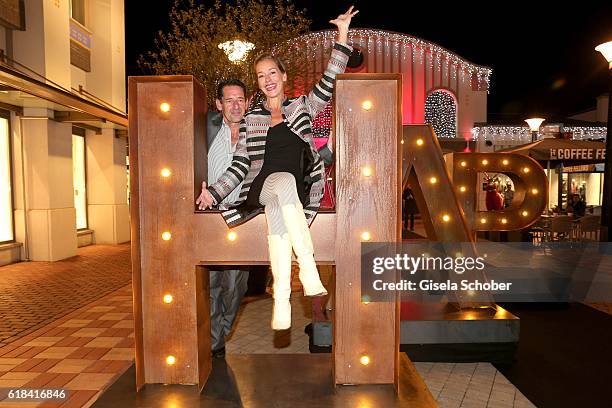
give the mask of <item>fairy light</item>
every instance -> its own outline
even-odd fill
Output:
[[[416,143],[418,146],[422,146],[424,143],[423,139],[417,139]]]
[[[481,161],[482,165],[487,165],[488,163],[488,161],[489,160],[485,159]]]
[[[535,188],[534,187],[531,191],[532,194],[534,195],[538,194],[538,190]]]
[[[502,224],[507,224],[507,219],[506,218],[502,218],[501,221]]]
[[[467,166],[467,162],[463,161],[460,163],[461,168],[462,167],[466,167]]]
[[[171,294],[167,294],[163,296],[163,302],[166,304],[171,304],[173,301],[173,296]]]
[[[528,173],[530,172],[530,168],[528,167],[524,167],[523,170],[524,173]]]
[[[372,50],[376,49],[393,61],[406,61],[409,55],[414,65],[423,65],[426,53],[447,62],[448,67],[444,67],[444,75],[446,79],[448,69],[453,68],[453,78],[457,77],[463,84],[475,84],[477,90],[489,91],[492,69],[474,64],[443,48],[436,44],[405,34],[388,32],[381,30],[352,28],[348,34],[348,43],[358,46],[362,49]],[[337,30],[322,30],[294,38],[277,45],[272,49],[272,53],[285,56],[290,63],[294,60],[301,61],[305,58],[310,61],[319,61],[322,55],[328,55],[337,37]],[[313,74],[317,67],[317,63],[310,66],[296,66],[298,73],[302,78],[309,78],[305,84],[299,84],[307,89],[313,88],[315,80]],[[364,59],[375,58],[375,53],[371,52],[369,56],[364,52]],[[364,61],[366,67],[368,62]]]
[[[368,100],[364,100],[361,105],[362,109],[366,111],[370,111],[372,109],[373,105],[372,101]]]
[[[161,171],[161,176],[165,178],[166,178],[170,177],[171,173],[171,171],[167,168],[163,168]]]
[[[328,138],[330,135],[333,113],[332,108],[332,104],[328,103],[323,110],[316,115],[312,122],[312,130],[314,138]]]
[[[227,239],[232,242],[236,241],[237,237],[237,233],[232,231],[227,234]]]
[[[437,179],[436,177],[431,177],[429,180],[430,183],[432,184],[436,184],[438,180]]]
[[[436,134],[440,138],[455,138],[457,131],[457,111],[455,99],[453,97],[448,91],[435,91],[426,98],[425,105],[425,122],[431,124]]]
[[[523,217],[529,216],[527,215],[530,214],[526,211],[524,211],[521,213]]]
[[[172,238],[172,234],[168,231],[164,231],[161,236],[164,241],[168,241]]]
[[[159,108],[162,112],[167,113],[169,112],[171,107],[170,106],[167,102],[162,102],[164,103],[161,103]]]
[[[254,44],[249,42],[245,42],[238,40],[234,40],[232,41],[227,41],[218,45],[218,48],[223,50],[227,56],[230,61],[234,63],[238,63],[243,62],[246,58],[249,52],[255,48]]]
[[[517,144],[521,144],[531,142],[531,133],[529,127],[525,126],[504,126],[489,125],[485,126],[477,126],[472,129],[471,133],[474,140],[488,140],[500,145]],[[576,126],[563,126],[563,133],[570,133],[573,140],[590,140],[605,139],[607,134],[607,127],[603,126],[582,127]],[[541,138],[542,135],[540,131],[537,138]]]
[[[458,189],[462,192],[466,192],[467,190],[468,189],[464,186],[462,186]]]
[[[502,162],[503,165],[508,165],[509,163],[510,162],[506,159],[505,158]]]
[[[170,355],[166,357],[166,364],[170,366],[174,365],[176,362],[176,358],[174,356]]]
[[[371,177],[373,173],[371,167],[367,166],[363,168],[362,169],[362,175],[365,177]]]
[[[371,239],[371,234],[367,231],[363,231],[361,235],[361,240],[364,241],[370,241]]]
[[[450,216],[448,214],[444,214],[442,217],[442,220],[445,222],[449,222],[450,220]]]
[[[485,224],[487,223],[487,219],[485,218],[481,218],[480,221],[481,224]]]
[[[370,364],[371,360],[369,356],[367,355],[362,355],[359,360],[362,365],[366,366]]]

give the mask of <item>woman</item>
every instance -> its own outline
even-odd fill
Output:
[[[290,99],[286,98],[284,93],[287,76],[285,67],[277,57],[267,54],[259,56],[254,62],[259,88],[263,93],[266,100],[246,115],[241,127],[240,136],[232,164],[219,180],[208,187],[203,183],[202,193],[196,202],[200,209],[211,207],[222,199],[244,180],[237,205],[222,214],[229,227],[241,224],[259,213],[264,209],[268,227],[269,256],[274,280],[274,307],[271,325],[274,330],[288,329],[291,325],[290,285],[291,273],[291,251],[293,247],[300,269],[299,276],[306,296],[325,296],[327,292],[321,281],[315,264],[309,226],[316,214],[322,197],[325,182],[323,162],[312,140],[311,120],[330,102],[336,74],[344,72],[352,48],[347,44],[350,20],[359,12],[350,7],[348,11],[330,22],[338,27],[338,40],[333,48],[331,57],[323,77],[309,94]]]

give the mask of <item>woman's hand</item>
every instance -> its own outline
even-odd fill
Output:
[[[359,11],[353,11],[354,6],[351,6],[346,13],[339,15],[335,20],[330,20],[330,23],[336,25],[338,29],[339,33],[338,42],[347,43],[348,37],[348,32],[351,20]]]
[[[206,188],[206,182],[202,182],[202,190],[200,195],[196,201],[196,203],[198,206],[199,210],[204,210],[208,208],[212,208],[214,204],[214,200],[212,195],[210,193]]]

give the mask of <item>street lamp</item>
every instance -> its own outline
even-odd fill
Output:
[[[609,85],[608,112],[606,144],[606,154],[604,162],[604,188],[602,204],[601,222],[602,230],[600,236],[600,241],[609,241],[608,231],[608,227],[610,223],[610,217],[609,208],[612,201],[612,170],[610,161],[612,154],[612,133],[611,129],[612,125],[612,41],[607,42],[599,45],[594,49],[600,52],[609,63],[609,74],[610,72]]]
[[[530,129],[532,136],[532,142],[538,141],[537,140],[537,135],[540,127],[542,123],[545,119],[541,118],[533,118],[529,119],[524,120],[526,121]]]

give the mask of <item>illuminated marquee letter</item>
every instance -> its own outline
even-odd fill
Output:
[[[525,155],[505,153],[453,153],[452,168],[454,186],[469,226],[472,231],[504,231],[519,230],[527,227],[537,221],[546,207],[548,195],[547,180],[545,172],[538,162]],[[514,196],[511,205],[506,209],[499,211],[477,211],[478,173],[493,173],[503,173],[511,179],[514,185]]]

